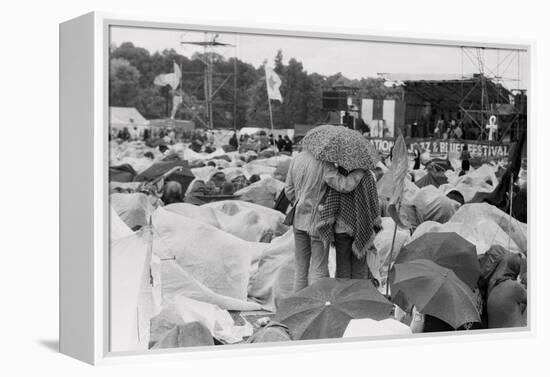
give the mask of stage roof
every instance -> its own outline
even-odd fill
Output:
[[[482,83],[483,77],[480,75],[471,75],[462,78],[456,75],[418,75],[386,74],[387,83],[398,85],[403,87],[405,93],[409,92],[414,94],[424,101],[444,106],[451,106],[456,107],[462,102],[465,109],[479,109],[481,106],[482,90],[483,86]],[[487,91],[487,95],[484,100],[492,104],[505,104],[510,103],[511,92],[501,85],[485,77],[485,86]]]

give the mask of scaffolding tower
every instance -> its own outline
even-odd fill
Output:
[[[471,81],[475,85],[469,87],[467,92],[461,87],[461,101],[458,106],[461,114],[459,124],[463,125],[464,121],[469,121],[478,127],[480,131],[478,139],[487,138],[488,132],[486,126],[493,115],[497,117],[499,126],[497,140],[501,141],[508,136],[511,140],[517,138],[522,128],[526,126],[526,103],[525,98],[526,90],[521,88],[521,54],[524,50],[512,49],[461,46],[461,74],[463,82]],[[470,77],[465,75],[465,64],[477,72]],[[491,65],[488,56],[489,52],[493,53],[494,60]],[[516,72],[511,71],[515,66]],[[473,99],[474,95],[479,97]]]
[[[202,126],[208,129],[213,129],[215,114],[217,120],[222,120],[225,126],[237,130],[237,58],[233,59],[233,72],[229,74],[215,71],[215,63],[214,59],[216,51],[221,48],[229,48],[236,49],[235,45],[218,41],[219,35],[220,34],[205,32],[203,41],[180,41],[180,46],[190,45],[202,47],[202,53],[196,56],[204,65],[204,72],[182,71],[182,89],[185,75],[203,75],[203,98],[200,102],[203,104],[198,108],[191,106],[184,101],[182,105]],[[220,99],[218,94],[224,90],[232,92],[232,101]],[[221,111],[222,106],[225,109],[232,107],[232,117],[227,117],[227,111]]]

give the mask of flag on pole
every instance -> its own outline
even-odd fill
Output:
[[[265,68],[266,76],[267,92],[269,100],[277,100],[283,102],[282,96],[280,92],[281,80],[279,76],[274,72],[274,70],[266,65]]]
[[[155,77],[154,82],[155,85],[160,86],[170,85],[173,90],[177,89],[180,83],[181,77],[182,76],[181,71],[178,65],[174,62],[173,64],[174,68],[174,72],[166,74],[160,74]]]
[[[399,135],[394,145],[392,155],[392,161],[390,169],[393,179],[393,188],[388,207],[388,212],[397,225],[403,227],[408,227],[408,224],[400,217],[400,207],[405,185],[405,181],[408,170],[408,165],[409,161],[407,149],[403,135],[399,131]]]
[[[180,95],[174,95],[173,98],[173,104],[171,114],[171,119],[174,119],[176,113],[179,107],[183,102],[183,97]]]

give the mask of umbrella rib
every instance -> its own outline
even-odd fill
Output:
[[[299,335],[299,338],[301,338],[305,331],[305,329],[308,329],[317,318],[323,313],[324,309],[324,307],[319,307],[319,312],[314,315],[307,321],[305,321],[305,325],[300,327],[303,329]],[[298,314],[300,313],[295,313]]]
[[[431,297],[431,298],[424,306],[425,309],[429,304],[436,296],[437,293],[441,290],[442,290],[445,283],[445,281],[444,281],[435,293]],[[463,287],[460,286],[460,284],[456,284],[456,285],[462,292],[462,293],[467,295],[467,292],[464,291]],[[455,327],[456,326],[452,325],[455,329],[461,326],[464,323],[461,323]],[[438,318],[444,321],[445,321],[444,319],[440,318]],[[474,307],[476,310],[477,313],[477,308]],[[444,279],[447,280],[447,279],[448,278]]]
[[[438,288],[434,290],[433,294],[430,295],[431,298],[422,307],[426,307],[431,300],[432,300],[436,293],[440,290],[443,285],[444,284],[440,282],[437,287]],[[398,284],[403,284],[403,282],[413,281],[414,280],[424,278],[426,278],[422,276],[415,276],[415,277],[404,280],[399,282]],[[413,299],[409,300],[409,301],[418,307],[417,300],[411,300]],[[404,292],[408,298],[411,294],[407,294],[405,290],[401,289],[397,289]]]

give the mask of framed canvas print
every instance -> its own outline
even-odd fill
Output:
[[[260,352],[309,346],[338,347],[394,342],[526,334],[533,332],[531,313],[528,198],[531,44],[523,42],[439,40],[392,35],[270,29],[141,19],[91,13],[60,24],[60,204],[60,351],[92,364],[171,354],[174,358],[211,352]]]

